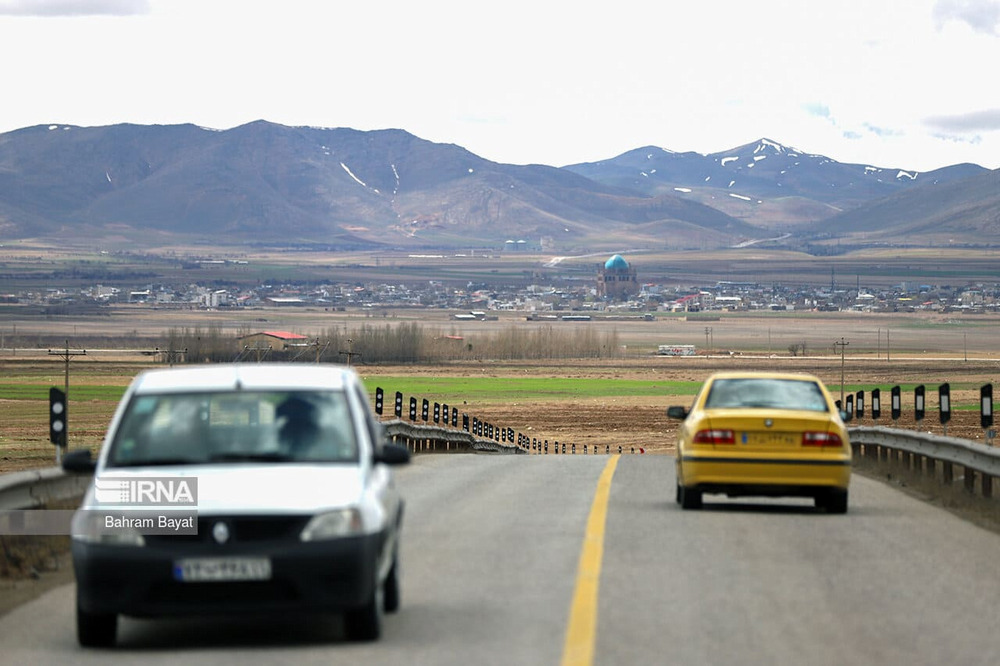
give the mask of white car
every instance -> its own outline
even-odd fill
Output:
[[[290,364],[226,364],[144,371],[132,381],[116,411],[96,463],[85,450],[70,452],[62,464],[68,472],[94,472],[94,478],[74,518],[72,548],[77,584],[77,632],[83,646],[107,646],[115,643],[118,616],[153,617],[304,611],[343,613],[348,638],[373,641],[380,636],[384,611],[395,611],[399,605],[399,538],[403,509],[389,466],[409,461],[407,449],[385,442],[382,428],[372,413],[366,392],[356,373],[345,366]]]

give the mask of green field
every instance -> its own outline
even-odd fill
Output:
[[[447,400],[458,399],[494,402],[581,399],[608,397],[655,397],[671,395],[695,395],[701,382],[685,381],[660,381],[606,378],[500,377],[474,377],[378,376],[365,378],[366,387],[373,394],[376,387],[381,387],[389,394],[398,391],[405,395]]]

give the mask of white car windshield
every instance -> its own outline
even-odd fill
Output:
[[[820,387],[812,381],[764,378],[727,378],[717,379],[713,382],[705,402],[705,409],[727,408],[772,409],[781,409],[815,411],[828,411],[828,406]]]
[[[358,460],[358,445],[346,396],[342,391],[241,391],[174,393],[136,395],[131,399],[111,447],[107,464],[113,467],[152,465],[245,463],[250,462],[353,462]]]

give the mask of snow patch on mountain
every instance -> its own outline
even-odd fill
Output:
[[[356,176],[345,163],[341,162],[340,165],[351,178],[363,187],[367,189],[370,189],[377,194],[380,194],[379,190],[375,188],[371,188],[363,181]]]

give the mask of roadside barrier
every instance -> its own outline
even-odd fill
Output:
[[[37,470],[23,471],[0,475],[0,511],[32,509],[42,507],[50,503],[82,497],[90,481],[90,476],[66,474],[59,466]]]
[[[376,387],[374,398],[374,411],[381,418],[390,417],[383,421],[394,441],[405,444],[413,452],[489,451],[546,454],[550,452],[549,441],[526,436],[509,427],[501,427],[465,413],[460,415],[457,407],[413,396],[406,400],[402,392],[396,391],[392,400],[387,403],[387,392],[381,387]],[[577,454],[577,444],[554,441],[552,447],[553,454]],[[386,412],[390,402],[392,406],[392,415]],[[610,453],[610,447],[606,447],[606,453]],[[582,453],[587,453],[585,444]],[[597,454],[597,445],[592,450]]]
[[[974,494],[977,488],[984,498],[994,497],[994,479],[1000,476],[1000,449],[968,440],[911,431],[905,431],[879,427],[850,427],[849,432],[854,454],[881,465],[903,469],[936,478],[944,485],[949,486],[955,481],[955,466],[963,469],[963,484],[966,491]]]
[[[441,427],[416,425],[399,420],[391,420],[382,424],[390,441],[405,447],[413,453],[442,453],[483,452],[515,454],[522,454],[527,452],[516,445],[505,441],[501,442],[479,438],[471,433]]]

